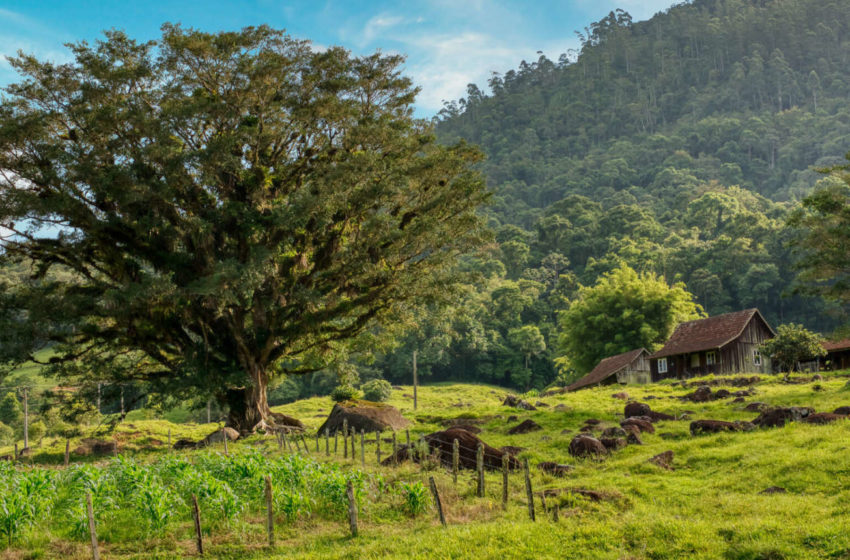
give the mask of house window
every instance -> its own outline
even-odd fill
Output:
[[[716,361],[716,357],[715,352],[711,351],[713,352],[707,352],[706,355],[706,364],[710,366],[715,365]]]
[[[660,358],[657,363],[658,373],[667,373],[668,369],[667,360],[667,358]]]
[[[762,364],[762,360],[759,349],[754,349],[753,352],[753,364],[757,366],[761,366]]]

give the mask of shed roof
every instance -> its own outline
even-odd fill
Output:
[[[756,307],[749,309],[686,322],[679,324],[663,347],[652,355],[651,358],[658,358],[707,350],[719,349],[739,337],[752,319],[758,317],[772,334],[776,335]]]
[[[616,373],[632,363],[643,353],[649,353],[643,348],[642,348],[605,358],[599,362],[591,372],[573,383],[566,388],[567,391],[572,391],[596,384]]]
[[[850,349],[850,339],[840,339],[842,340],[830,341],[825,341],[822,345],[827,352],[837,351],[842,350]]]

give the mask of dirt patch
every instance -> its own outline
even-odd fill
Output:
[[[759,402],[752,402],[744,407],[744,410],[751,412],[760,412],[766,409],[768,409],[771,407],[767,403]]]
[[[569,446],[569,454],[575,457],[603,457],[608,454],[608,451],[601,441],[593,437],[583,434],[579,434],[572,439]]]
[[[501,405],[532,411],[537,410],[535,406],[520,398],[515,395],[507,395]]]
[[[508,434],[512,435],[519,434],[525,434],[534,431],[538,431],[542,429],[542,427],[531,419],[528,419],[508,430]]]
[[[410,421],[403,417],[398,409],[389,405],[364,401],[349,401],[342,403],[337,403],[326,420],[319,429],[319,433],[327,432],[332,434],[342,430],[345,421],[349,429],[354,429],[358,432],[362,431],[371,432],[389,430],[401,430],[411,425]]]

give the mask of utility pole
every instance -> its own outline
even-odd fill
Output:
[[[23,388],[23,400],[24,422],[23,432],[24,442],[24,447],[25,449],[29,447],[28,436],[28,397],[27,388]]]
[[[122,383],[120,386],[120,401],[121,415],[123,416],[125,413],[124,389],[124,385]]]
[[[418,399],[417,390],[419,387],[419,377],[416,373],[416,349],[413,352],[413,410],[416,410],[417,400]]]
[[[208,399],[207,406],[207,423],[211,423],[211,399]]]
[[[102,383],[98,381],[97,388],[97,407],[98,413],[101,413],[101,387]]]

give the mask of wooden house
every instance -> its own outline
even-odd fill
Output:
[[[650,383],[649,354],[645,349],[641,348],[617,355],[605,358],[589,373],[567,387],[567,391],[573,391],[591,386],[617,382],[622,384],[629,383]]]
[[[825,369],[833,371],[850,368],[850,339],[844,339],[840,340],[823,342],[823,347],[827,351],[827,355],[818,359],[819,365]]]
[[[758,310],[754,308],[679,324],[662,348],[649,357],[652,381],[668,378],[683,378],[711,374],[768,373],[772,371],[770,360],[761,354],[760,347],[765,340],[775,337],[775,333]]]

